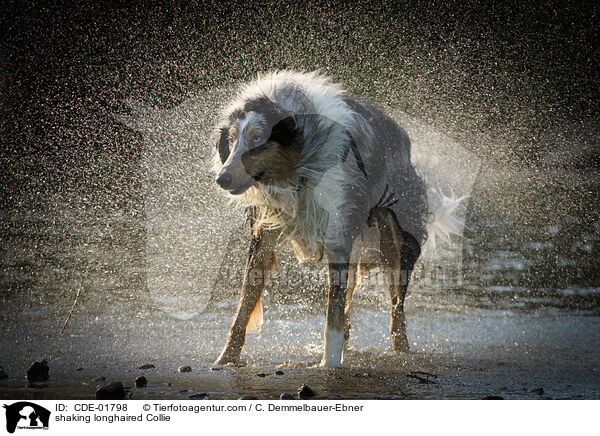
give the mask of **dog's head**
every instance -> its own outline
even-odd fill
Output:
[[[303,144],[302,131],[298,127],[294,114],[286,111],[266,96],[262,96],[250,100],[229,113],[228,119],[219,129],[218,151],[222,164],[217,176],[217,183],[224,189],[236,196],[258,183],[273,183],[287,180],[294,175],[299,163]]]

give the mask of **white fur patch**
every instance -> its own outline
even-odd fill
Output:
[[[324,352],[322,360],[320,365],[326,367],[332,368],[341,366],[343,359],[344,337],[344,332],[339,332],[332,329],[326,329],[325,333]]]

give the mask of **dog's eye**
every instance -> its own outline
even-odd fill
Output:
[[[257,145],[261,143],[262,141],[262,137],[258,136],[254,136],[252,139],[253,144]]]

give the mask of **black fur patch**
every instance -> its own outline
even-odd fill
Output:
[[[228,128],[224,127],[220,129],[220,137],[217,146],[220,158],[223,164],[226,162],[229,156],[230,152],[230,146],[228,136]]]
[[[395,231],[401,234],[402,242],[400,250],[400,266],[402,271],[412,271],[413,267],[421,253],[420,243],[408,232],[402,229],[394,212],[392,209],[387,208],[387,212],[391,218],[395,227]]]
[[[277,122],[277,118],[279,117],[279,119],[284,116],[284,112],[282,108],[277,104],[265,96],[247,101],[244,106],[244,112],[257,112],[263,114],[267,119],[267,121]]]
[[[292,148],[300,152],[303,146],[303,140],[302,135],[299,129],[297,129],[295,121],[293,117],[286,117],[273,126],[269,140],[279,143],[283,147],[287,147]]]
[[[229,120],[232,122],[236,121],[240,119],[244,116],[244,110],[239,108],[234,110],[229,114]]]

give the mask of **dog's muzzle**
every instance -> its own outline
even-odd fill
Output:
[[[224,189],[227,190],[231,189],[231,184],[232,186],[233,179],[232,175],[228,172],[223,172],[217,177],[216,181],[219,186]]]

